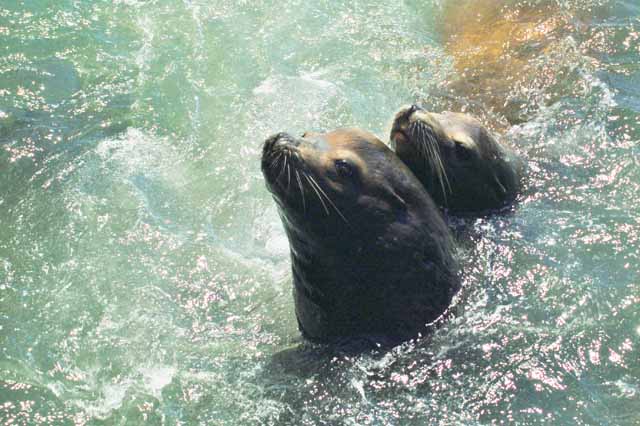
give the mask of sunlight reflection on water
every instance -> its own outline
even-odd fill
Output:
[[[403,103],[418,101],[438,107],[461,106],[503,124],[484,104],[441,87],[459,77],[436,31],[440,2],[394,4],[177,2],[162,0],[0,6],[0,33],[8,39],[0,69],[0,241],[0,420],[17,424],[495,424],[637,424],[640,399],[638,246],[640,235],[638,151],[640,107],[638,88],[638,7],[628,2],[613,2],[600,8],[560,1],[565,8],[576,8],[584,26],[564,34],[530,61],[539,73],[524,77],[514,96],[527,95],[526,120],[504,128],[504,137],[527,159],[529,174],[525,192],[513,213],[464,222],[470,232],[460,236],[465,286],[459,313],[431,336],[387,351],[353,355],[301,342],[293,311],[287,241],[258,167],[263,138],[278,131],[298,132],[356,125],[385,136],[392,113]]]

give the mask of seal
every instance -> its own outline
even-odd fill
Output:
[[[264,141],[261,165],[267,187],[276,202],[290,244],[295,310],[300,330],[307,339],[319,342],[337,342],[358,337],[389,343],[417,337],[446,312],[460,284],[453,240],[439,210],[418,180],[387,146],[370,133],[357,129],[340,129],[326,133],[307,133],[298,139],[282,132]]]
[[[481,215],[504,207],[514,200],[519,190],[522,165],[518,158],[505,146],[499,143],[478,120],[467,114],[448,112],[439,114],[425,111],[416,105],[400,108],[394,119],[390,139],[397,155],[411,170],[422,183],[437,205],[453,214]]]

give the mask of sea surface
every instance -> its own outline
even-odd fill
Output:
[[[518,53],[546,70],[538,76],[520,75],[519,95],[528,107],[523,119],[497,129],[528,163],[526,188],[512,211],[467,222],[459,243],[465,288],[458,314],[428,337],[390,349],[351,353],[303,342],[294,319],[288,243],[260,170],[261,144],[269,134],[361,126],[387,140],[393,112],[404,103],[445,104],[453,95],[460,109],[482,110],[485,105],[446,83],[462,79],[440,30],[445,0],[407,1],[0,0],[0,425],[640,425],[640,4],[636,1],[557,1],[556,13],[573,14],[580,23],[560,33],[548,46]],[[536,6],[533,0],[523,6],[505,2],[506,10]]]

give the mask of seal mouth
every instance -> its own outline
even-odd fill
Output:
[[[411,137],[415,130],[411,127],[416,124],[417,119],[414,118],[414,114],[419,111],[425,111],[417,105],[414,104],[400,109],[396,115],[393,122],[390,134],[390,139],[395,148],[398,144],[409,143],[414,143],[415,137]]]
[[[392,143],[392,146],[395,150],[399,144],[403,144],[410,143],[411,139],[405,128],[397,127],[391,129],[390,139]]]

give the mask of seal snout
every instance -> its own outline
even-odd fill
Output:
[[[393,143],[397,145],[399,143],[407,143],[411,141],[411,138],[409,134],[409,128],[412,122],[412,116],[418,111],[423,111],[423,109],[415,104],[401,108],[396,115],[392,127],[390,138]]]
[[[410,120],[411,116],[417,111],[421,111],[423,109],[422,108],[415,104],[412,104],[412,105],[408,107],[405,113],[405,116],[406,120]]]
[[[401,109],[396,116],[395,122],[400,123],[404,123],[408,124],[411,120],[413,114],[419,111],[425,111],[421,107],[415,104],[412,104]]]
[[[263,150],[263,156],[276,151],[283,148],[290,148],[297,147],[300,143],[294,137],[289,134],[285,132],[281,132],[272,136],[265,140]]]
[[[263,166],[274,161],[278,154],[290,153],[294,153],[301,142],[286,132],[280,132],[266,139],[263,146],[262,159]]]
[[[271,190],[277,192],[283,190],[283,182],[286,182],[286,188],[290,187],[292,176],[301,166],[303,162],[299,149],[301,140],[285,132],[281,132],[271,136],[265,140],[263,147],[262,158],[262,170],[268,186]]]

